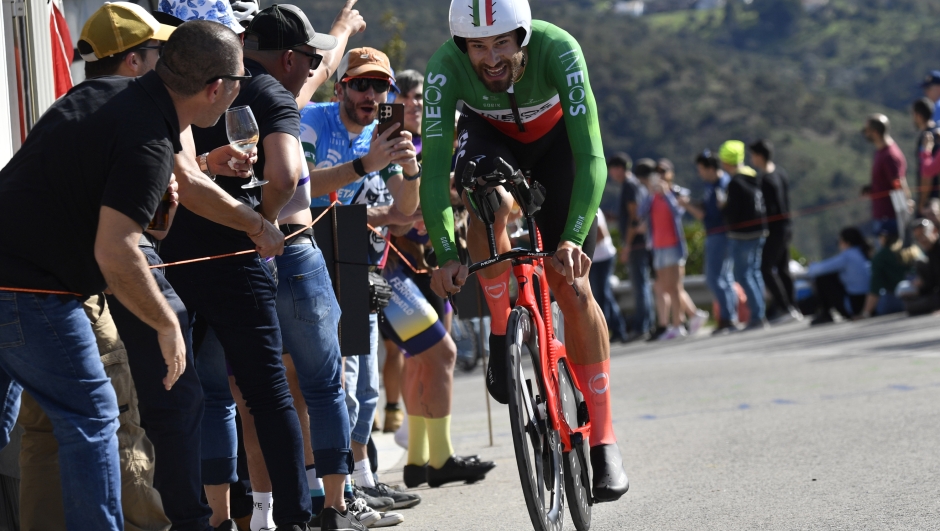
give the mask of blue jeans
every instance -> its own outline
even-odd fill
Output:
[[[719,319],[723,321],[737,321],[737,296],[734,289],[733,262],[729,249],[729,240],[726,233],[707,235],[705,243],[705,272],[706,282],[719,306]]]
[[[589,274],[589,279],[594,297],[603,312],[612,340],[625,340],[627,336],[626,323],[611,286],[610,279],[616,260],[612,258],[604,261],[596,261],[592,263]]]
[[[195,364],[205,397],[205,411],[202,422],[201,467],[203,485],[221,485],[238,481],[237,468],[237,454],[236,405],[231,393],[224,350],[213,329],[208,328],[197,353]]]
[[[297,372],[301,391],[307,406],[310,419],[311,442],[318,476],[352,473],[354,461],[350,447],[349,419],[342,381],[342,358],[337,330],[341,312],[332,287],[330,276],[321,251],[315,244],[286,245],[283,255],[276,257],[279,275],[277,309],[285,351],[290,354]]]
[[[194,366],[188,312],[161,269],[151,269],[153,278],[179,321],[187,347],[187,367],[170,392],[166,390],[161,382],[167,371],[156,331],[133,314],[113,296],[108,296],[111,313],[128,352],[128,362],[137,392],[141,424],[153,444],[155,457],[154,486],[160,493],[166,515],[173,524],[173,529],[183,531],[203,531],[208,527],[211,510],[201,499],[203,489],[200,472],[200,447],[203,410],[203,391]],[[162,264],[160,259],[152,247],[141,247],[149,265]]]
[[[635,312],[633,329],[635,333],[644,334],[650,331],[654,322],[653,305],[650,277],[650,251],[645,248],[631,249],[629,257],[629,269],[630,279],[635,299]]]
[[[90,323],[79,298],[0,292],[0,449],[10,442],[10,434],[18,415],[22,390],[27,390],[50,418],[59,448],[60,471],[66,524],[69,530],[88,531],[124,530],[124,524],[121,506],[121,480],[117,436],[119,410],[115,392],[105,372]]]
[[[353,355],[347,356],[345,364],[346,404],[348,411],[349,424],[352,434],[350,439],[361,444],[367,444],[370,436],[379,397],[379,379],[377,357],[378,335],[378,314],[370,314],[370,354],[357,356]]]
[[[201,314],[222,345],[238,386],[255,421],[259,443],[278,503],[273,509],[275,523],[279,526],[309,521],[311,517],[311,502],[304,467],[303,444],[299,421],[289,389],[282,359],[282,342],[276,308],[277,285],[268,264],[256,255],[245,258],[236,257],[191,264],[167,269],[168,278],[190,312]]]
[[[765,288],[760,266],[763,246],[766,238],[761,237],[747,240],[729,239],[733,263],[734,278],[743,288],[747,297],[747,302],[751,315],[749,324],[761,322],[765,319],[765,305],[764,292]]]

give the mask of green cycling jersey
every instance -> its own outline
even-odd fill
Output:
[[[593,222],[606,181],[606,169],[595,100],[591,90],[582,52],[576,40],[564,30],[544,21],[532,20],[532,37],[526,48],[528,58],[523,76],[513,87],[525,131],[521,132],[515,121],[508,94],[490,92],[479,79],[468,57],[450,39],[433,55],[427,67],[424,89],[424,114],[422,128],[423,177],[420,192],[424,220],[440,264],[459,259],[454,238],[453,213],[450,205],[449,182],[452,160],[456,106],[459,100],[504,134],[523,143],[533,142],[549,132],[560,120],[564,119],[575,164],[575,181],[562,240],[582,245]]]

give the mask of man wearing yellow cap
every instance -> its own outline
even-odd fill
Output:
[[[727,199],[721,207],[728,231],[728,235],[733,263],[734,278],[744,288],[750,313],[750,319],[744,330],[763,329],[769,326],[765,318],[764,285],[761,269],[761,261],[762,251],[767,234],[766,215],[763,197],[757,172],[744,164],[745,152],[745,143],[735,140],[729,140],[722,145],[719,151],[719,157],[722,167],[732,178],[728,186]]]

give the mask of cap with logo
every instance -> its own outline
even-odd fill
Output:
[[[394,83],[395,78],[388,57],[381,51],[368,47],[351,49],[343,58],[337,70],[337,78],[342,81],[355,77],[371,77],[385,79],[389,79]]]
[[[933,70],[926,75],[924,80],[921,84],[921,88],[926,88],[933,85],[940,85],[940,70]]]
[[[217,0],[160,0],[158,5],[157,10],[174,16],[185,21],[196,20],[205,20],[219,23],[240,34],[245,30],[236,20],[229,2]]]
[[[327,34],[317,34],[302,10],[294,5],[284,4],[280,5],[275,4],[259,12],[253,17],[246,30],[246,37],[244,46],[245,50],[285,50],[304,45],[308,45],[319,50],[330,50],[338,46],[337,38]]]
[[[114,2],[105,4],[91,15],[83,27],[78,44],[78,50],[85,61],[92,62],[116,55],[151,40],[167,41],[175,28],[161,24],[141,6],[127,2]]]

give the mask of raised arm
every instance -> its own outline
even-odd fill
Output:
[[[297,98],[298,107],[303,108],[311,99],[316,90],[334,74],[345,52],[349,37],[366,30],[366,23],[358,10],[352,8],[358,0],[348,0],[335,19],[329,33],[337,39],[338,43],[334,49],[326,51],[318,50],[323,59],[321,64],[312,77],[308,78]]]

